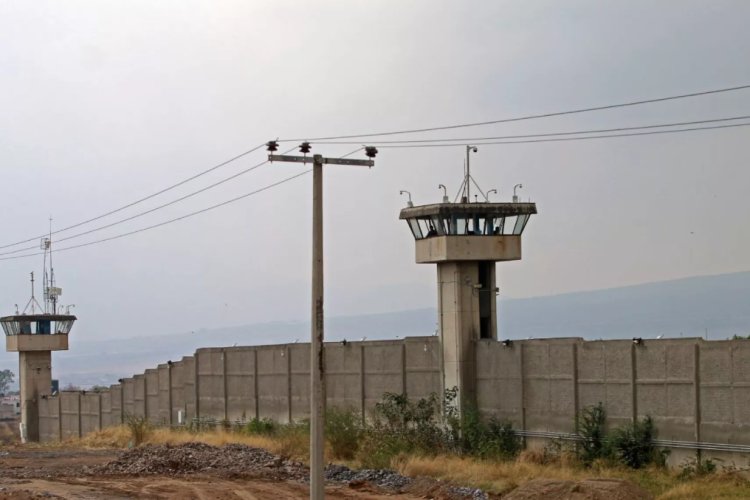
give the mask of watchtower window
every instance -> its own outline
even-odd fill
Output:
[[[411,219],[407,219],[407,221],[412,232],[416,240],[421,239],[424,237],[418,222],[416,218],[409,218]]]
[[[529,218],[529,214],[523,214],[518,216],[516,222],[514,226],[513,233],[515,235],[519,235],[522,233]]]

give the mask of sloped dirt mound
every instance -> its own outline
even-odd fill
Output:
[[[176,445],[146,445],[123,452],[115,459],[103,465],[87,469],[89,475],[116,476],[120,475],[137,476],[184,476],[198,473],[227,478],[251,477],[275,480],[293,481],[303,483],[308,481],[309,468],[302,463],[283,459],[265,450],[238,444],[230,444],[220,447],[199,443],[187,443]],[[442,499],[486,499],[486,495],[479,490],[459,487],[423,477],[414,484],[414,480],[390,470],[353,470],[341,465],[330,464],[326,467],[325,476],[327,481],[346,485],[353,490],[374,488],[391,494],[410,493],[413,486],[420,486],[420,490],[429,485],[430,497]]]
[[[503,498],[507,500],[634,500],[650,500],[654,497],[647,491],[628,481],[615,479],[589,479],[578,482],[566,480],[535,479],[515,489]]]
[[[200,472],[218,474],[224,476],[237,476],[250,474],[274,472],[274,476],[289,479],[301,479],[307,476],[307,468],[301,463],[282,459],[262,449],[236,444],[230,444],[220,447],[216,447],[201,443],[188,443],[177,445],[147,445],[123,452],[117,459],[94,469],[92,473],[101,474],[151,475],[180,475]]]

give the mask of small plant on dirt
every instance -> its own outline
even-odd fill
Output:
[[[582,440],[578,445],[578,457],[584,464],[590,466],[595,460],[603,458],[609,453],[606,441],[605,429],[606,417],[606,413],[602,403],[600,402],[596,405],[588,406],[582,409],[577,417],[576,422],[577,431]]]
[[[125,414],[125,422],[131,434],[131,440],[134,446],[138,446],[144,442],[151,429],[148,419],[144,416],[138,416],[131,414]]]
[[[685,480],[704,476],[715,473],[718,469],[715,459],[708,458],[703,460],[700,454],[696,454],[696,456],[685,460],[680,466],[681,470],[678,478]]]
[[[340,459],[352,459],[355,455],[359,447],[359,443],[363,433],[362,417],[360,413],[350,409],[341,409],[333,407],[326,410],[326,437],[334,457]]]

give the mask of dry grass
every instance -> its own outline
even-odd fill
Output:
[[[516,461],[500,462],[445,455],[431,457],[419,456],[398,456],[392,462],[392,467],[407,476],[428,476],[464,485],[477,487],[496,494],[503,494],[533,479],[542,478],[578,481],[589,478],[612,478],[629,480],[649,491],[659,500],[692,499],[696,500],[721,498],[730,499],[750,498],[750,481],[744,473],[727,471],[692,479],[679,479],[679,472],[654,467],[641,470],[634,470],[601,462],[590,468],[585,468],[571,457],[564,454],[555,458],[540,452],[530,450],[523,452]],[[216,446],[232,443],[238,443],[266,449],[276,454],[304,461],[308,459],[308,434],[304,432],[286,432],[276,436],[250,435],[229,432],[222,429],[195,433],[182,430],[152,429],[146,437],[144,443],[151,444],[177,444],[196,441]],[[76,445],[92,448],[125,448],[132,445],[131,431],[124,425],[92,433],[79,440],[64,442],[62,446]],[[349,466],[358,467],[357,462],[349,462]]]
[[[306,434],[300,433],[285,433],[279,436],[247,435],[229,432],[222,429],[194,433],[183,430],[173,430],[159,428],[148,431],[142,444],[178,444],[190,442],[199,442],[215,446],[221,446],[231,443],[237,443],[265,449],[282,456],[297,459],[307,459],[308,445],[308,438]],[[89,448],[126,448],[134,446],[130,429],[124,425],[93,432],[78,440],[69,440],[60,445],[69,445],[73,444]]]
[[[491,493],[503,494],[533,479],[542,478],[578,481],[590,478],[608,478],[628,480],[651,492],[658,500],[736,498],[750,498],[750,481],[740,473],[734,472],[719,473],[694,479],[680,479],[677,472],[655,467],[639,470],[601,464],[592,468],[585,468],[568,459],[544,464],[536,463],[541,460],[537,454],[532,453],[519,457],[517,461],[497,462],[451,456],[421,457],[416,456],[400,457],[393,464],[400,473],[411,476],[428,476],[483,489]]]

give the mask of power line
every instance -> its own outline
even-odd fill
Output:
[[[264,161],[205,187],[176,199],[145,211],[133,215],[108,224],[91,229],[86,231],[62,238],[56,240],[57,243],[66,241],[109,228],[127,222],[170,206],[216,187],[247,173],[251,172],[267,164],[269,160]],[[10,255],[37,248],[36,246],[32,246],[0,253],[0,256]],[[291,148],[283,154],[286,154],[295,148]]]
[[[307,174],[313,170],[309,169],[263,187],[217,204],[212,205],[166,221],[128,232],[94,241],[57,249],[55,251],[60,252],[89,246],[114,240],[146,231],[186,219],[230,204],[279,186]],[[0,257],[0,261],[18,259],[35,256],[42,255],[43,251],[34,253],[7,257]],[[365,148],[360,147],[340,157],[345,158]],[[288,153],[291,149],[284,153]]]
[[[583,134],[602,133],[646,129],[671,127],[700,124],[733,121],[745,119],[750,119],[750,115],[742,115],[744,116],[729,117],[670,123],[602,129],[593,129],[576,131],[560,132],[554,132],[520,135],[512,135],[485,137],[474,137],[431,139],[396,140],[382,141],[378,141],[377,145],[419,143],[434,143],[463,141],[463,144],[472,143],[478,141],[529,138],[577,135]],[[324,142],[317,142],[316,145],[328,144],[332,145],[359,144],[359,141],[326,141]]]
[[[598,135],[574,137],[569,137],[538,139],[511,141],[484,142],[475,142],[476,145],[491,145],[514,144],[557,142],[573,141],[593,139],[601,139],[666,134],[730,128],[750,126],[750,123],[742,123],[740,124],[722,125],[703,127],[697,127],[684,129],[626,133],[622,134]],[[459,143],[419,144],[412,144],[382,145],[376,143],[379,148],[418,148],[441,147],[451,147],[466,146],[465,142]]]
[[[181,181],[171,185],[152,194],[136,200],[125,205],[100,215],[57,230],[13,243],[0,246],[0,249],[6,248],[37,240],[52,234],[56,234],[76,228],[114,214],[176,188],[222,167],[252,153],[265,146],[265,142],[255,147],[207,169]]]
[[[300,141],[304,140],[311,141],[318,141],[385,136],[438,131],[513,122],[567,115],[647,104],[708,95],[748,89],[750,85],[737,86],[657,98],[648,99],[615,104],[591,107],[557,112],[553,112],[487,121],[424,128],[363,134],[344,135],[312,138],[308,137],[300,139],[284,139],[279,142]]]
[[[222,207],[278,186],[302,176],[311,172],[309,169],[302,172],[263,187],[228,200],[175,218],[135,230],[94,241],[66,247],[55,249],[55,252],[60,252],[80,248],[97,244],[118,239],[160,227],[182,220]],[[43,252],[28,254],[10,257],[2,257],[0,260],[10,260],[42,255]]]

